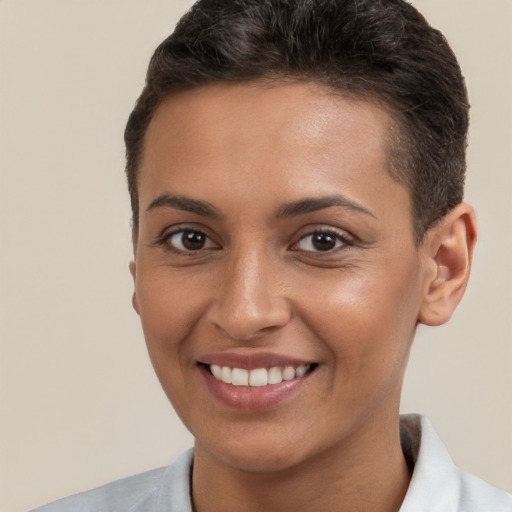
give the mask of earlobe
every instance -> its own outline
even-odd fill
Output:
[[[136,277],[136,264],[133,260],[129,264],[130,275],[131,274],[134,281],[134,287],[135,287]],[[132,297],[132,306],[137,313],[137,314],[141,314],[139,312],[137,297],[136,294],[136,290],[134,288],[134,291]]]
[[[430,230],[425,239],[423,249],[426,260],[425,268],[427,269],[424,296],[418,318],[419,323],[433,326],[443,324],[449,320],[460,301],[465,291],[469,277],[476,238],[476,221],[473,208],[466,203],[461,203],[449,212],[441,222]]]

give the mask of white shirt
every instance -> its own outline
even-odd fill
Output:
[[[512,512],[512,495],[486,483],[476,477],[457,468],[453,462],[428,419],[419,415],[403,415],[400,420],[401,441],[405,456],[414,466],[412,478],[405,498],[399,512]],[[190,478],[193,450],[188,450],[168,468],[160,468],[116,481],[92,490],[59,500],[53,503],[34,510],[33,512],[192,512],[190,497]]]

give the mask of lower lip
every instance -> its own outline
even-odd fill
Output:
[[[224,405],[231,408],[250,412],[270,409],[280,404],[298,392],[309,375],[272,385],[258,387],[242,386],[234,386],[218,380],[214,377],[204,368],[200,367],[199,369],[208,389],[215,398]]]

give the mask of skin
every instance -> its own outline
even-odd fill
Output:
[[[387,174],[385,135],[392,121],[386,111],[373,103],[332,94],[315,84],[262,84],[211,85],[171,96],[159,107],[148,129],[139,177],[140,223],[134,233],[135,259],[130,268],[135,281],[134,306],[141,319],[150,357],[163,388],[180,417],[195,437],[193,496],[195,511],[398,511],[411,478],[399,442],[398,415],[401,386],[417,322],[436,325],[446,321],[462,296],[467,280],[475,237],[474,216],[469,205],[460,205],[429,233],[420,248],[414,244],[409,191]],[[256,410],[238,410],[218,401],[207,388],[198,362],[210,353],[243,355],[269,353],[315,363],[316,369],[308,375],[299,390],[275,406]],[[299,212],[288,206],[298,201],[336,196],[340,204]],[[207,235],[195,250],[184,250],[180,229]],[[335,247],[321,251],[312,244],[312,233],[328,231]],[[190,200],[208,202],[208,211],[190,207]],[[169,197],[187,197],[188,203],[169,201]]]

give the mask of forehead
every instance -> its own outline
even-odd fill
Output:
[[[218,148],[221,142],[255,143],[257,137],[261,142],[271,138],[273,147],[280,143],[290,146],[308,144],[308,150],[340,141],[347,132],[362,135],[368,144],[379,145],[384,151],[386,135],[393,123],[387,112],[377,103],[354,96],[342,95],[316,83],[249,82],[232,84],[214,84],[176,93],[164,100],[155,113],[146,133],[146,148],[165,139],[166,146],[176,140],[173,150],[179,148],[186,137],[197,149],[201,144],[206,150],[209,143]]]
[[[390,115],[376,103],[333,93],[323,86],[309,83],[270,84],[249,83],[245,84],[216,84],[175,94],[166,99],[157,110],[148,128],[139,180],[139,194],[141,211],[165,188],[177,193],[189,193],[192,186],[195,195],[207,200],[221,190],[239,198],[241,204],[247,205],[256,199],[292,200],[305,196],[345,193],[360,201],[385,199],[383,187],[399,187],[401,206],[409,211],[409,194],[403,187],[391,179],[387,171],[389,163],[387,142],[392,122]],[[382,210],[386,204],[375,204]]]

